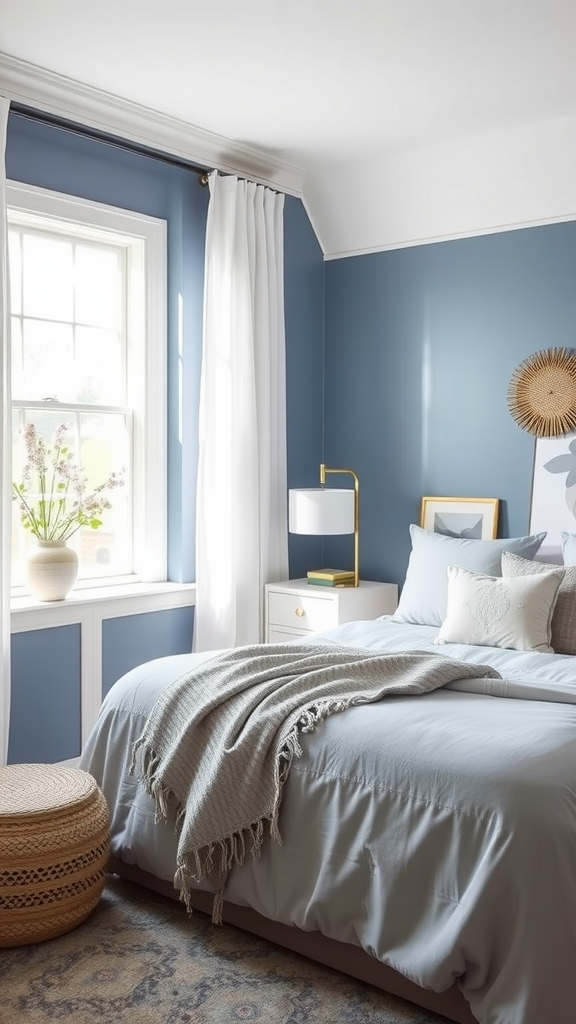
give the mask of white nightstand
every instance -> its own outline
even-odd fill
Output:
[[[385,614],[391,614],[396,610],[398,599],[398,588],[396,584],[367,581],[361,581],[358,587],[326,587],[308,584],[305,578],[272,583],[265,585],[266,643],[286,642],[297,636],[303,636],[315,631],[330,629],[348,621],[372,619]]]

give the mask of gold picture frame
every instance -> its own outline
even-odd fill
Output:
[[[499,498],[451,497],[434,497],[426,496],[421,499],[420,526],[425,529],[452,537],[475,539],[495,539],[497,535],[499,504]]]

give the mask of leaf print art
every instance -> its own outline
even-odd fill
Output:
[[[554,457],[545,463],[543,468],[549,472],[554,474],[567,473],[565,484],[565,500],[568,508],[573,517],[576,519],[576,437],[568,445],[568,452]]]

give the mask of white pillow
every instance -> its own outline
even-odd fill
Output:
[[[505,578],[476,573],[450,565],[447,570],[448,581],[447,614],[435,643],[455,643],[551,653],[551,623],[560,585],[564,576],[564,569],[533,575]]]
[[[405,581],[401,593],[399,603],[393,618],[397,621],[440,626],[446,615],[447,583],[447,565],[458,565],[471,571],[501,576],[501,556],[504,549],[529,559],[533,558],[546,536],[545,532],[524,537],[490,540],[455,538],[423,529],[413,524],[410,528],[412,547]]]

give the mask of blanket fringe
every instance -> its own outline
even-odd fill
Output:
[[[155,801],[155,825],[161,820],[168,824],[170,813],[170,807],[174,805],[174,798],[170,789],[164,785],[158,775],[160,764],[160,758],[154,750],[144,746],[142,738],[133,744],[132,753],[129,769],[129,774],[134,774],[137,766],[138,752],[141,763],[139,777],[147,793]],[[178,832],[185,810],[183,806],[177,805],[174,831]]]
[[[228,873],[234,865],[243,865],[248,852],[259,858],[266,833],[266,819],[261,819],[208,846],[190,851],[178,865],[174,878],[174,885],[179,890],[181,899],[186,905],[188,912],[192,913],[192,893],[193,885],[206,879],[216,885],[212,913],[213,924],[222,924],[224,893]]]
[[[190,915],[193,911],[191,900],[194,884],[209,879],[216,887],[212,912],[213,924],[222,924],[224,893],[228,874],[232,867],[243,864],[248,853],[257,858],[261,853],[267,826],[270,839],[281,845],[282,840],[278,825],[282,790],[290,771],[294,757],[301,757],[303,752],[299,739],[299,733],[311,733],[328,715],[347,709],[355,700],[339,698],[320,702],[305,709],[291,725],[278,753],[275,769],[276,775],[274,803],[270,813],[253,822],[206,846],[190,850],[178,864],[174,877],[174,884]],[[139,776],[146,790],[155,802],[155,823],[161,819],[168,823],[171,811],[175,816],[174,832],[179,833],[186,813],[185,805],[178,803],[173,794],[158,775],[162,762],[156,751],[145,744],[143,736],[133,744],[129,772],[134,775],[140,759]]]
[[[217,887],[214,899],[212,918],[214,924],[222,924],[224,890],[228,873],[234,865],[242,865],[248,853],[259,858],[265,837],[265,824],[269,821],[271,838],[281,841],[276,822],[263,817],[209,845],[191,850],[182,862],[178,864],[174,877],[174,884],[187,908],[188,912],[192,914],[191,895],[193,884],[207,879],[215,883]],[[155,802],[155,823],[162,819],[167,824],[171,808],[175,813],[175,831],[179,833],[186,811],[185,806],[176,802],[172,792],[158,776],[160,759],[154,750],[146,747],[141,739],[133,744],[129,773],[134,774],[140,759],[139,777],[147,792]],[[301,753],[296,735],[295,748]]]

